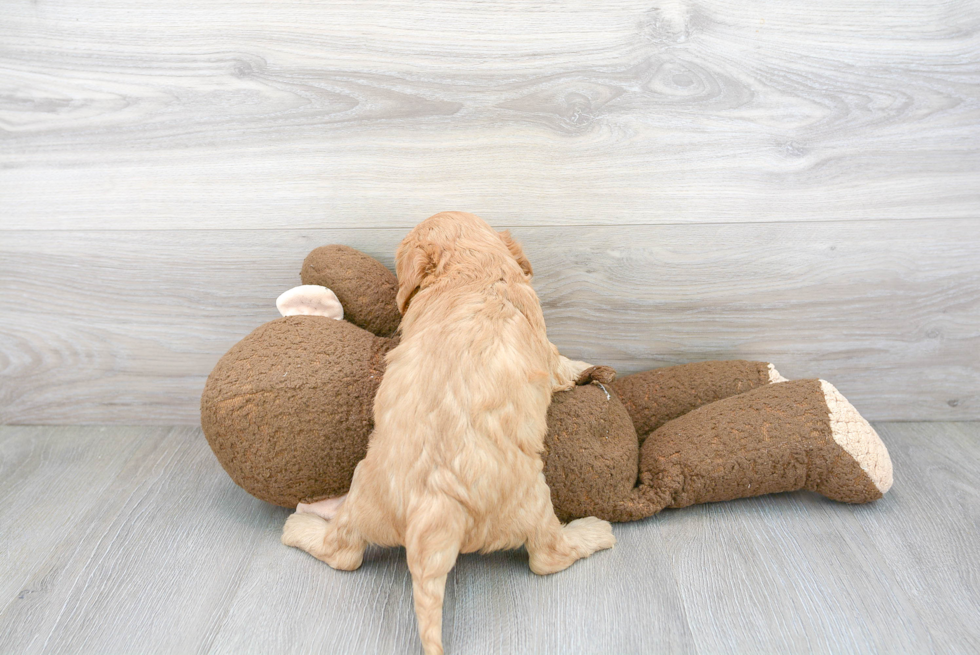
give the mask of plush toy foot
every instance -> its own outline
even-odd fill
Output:
[[[331,520],[343,504],[347,496],[345,495],[333,498],[329,498],[310,503],[299,502],[296,508],[296,512],[302,514],[314,514],[326,520]]]
[[[886,448],[874,429],[840,393],[835,387],[826,381],[820,380],[820,387],[828,408],[830,428],[834,443],[843,451],[827,463],[822,475],[808,476],[806,488],[838,501],[859,503],[866,502],[869,497],[880,497],[891,488],[893,481],[892,464]],[[873,488],[868,487],[869,481]]]

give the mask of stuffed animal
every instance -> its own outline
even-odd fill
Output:
[[[556,513],[563,522],[590,515],[611,521],[631,521],[652,515],[665,508],[803,489],[849,504],[878,500],[892,485],[892,466],[887,450],[872,427],[833,386],[822,380],[785,381],[768,362],[713,361],[656,369],[616,379],[613,370],[600,366],[585,372],[574,389],[555,394],[548,415],[549,429],[542,457]],[[348,491],[355,466],[365,455],[373,425],[372,403],[385,368],[385,356],[398,342],[397,279],[382,263],[352,248],[336,245],[317,248],[305,259],[301,274],[303,285],[283,294],[276,303],[285,316],[259,327],[225,354],[208,378],[202,397],[201,413],[203,430],[219,462],[238,485],[261,500],[288,507],[343,495]]]

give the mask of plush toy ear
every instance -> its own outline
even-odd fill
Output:
[[[313,315],[342,320],[344,316],[342,305],[333,291],[320,285],[302,285],[293,288],[281,294],[276,301],[276,305],[282,316],[305,315]]]
[[[396,300],[399,311],[403,316],[411,299],[425,283],[427,277],[439,271],[444,263],[446,251],[431,243],[422,244],[416,237],[409,237],[400,244],[396,253],[396,273],[398,280],[398,289]]]
[[[513,238],[507,230],[498,233],[500,237],[525,274],[530,277],[534,274],[530,263],[524,254],[521,246]]]

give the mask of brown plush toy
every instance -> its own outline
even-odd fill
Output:
[[[613,370],[601,366],[584,373],[578,387],[555,395],[549,411],[543,468],[558,517],[564,521],[592,515],[611,521],[630,521],[653,515],[663,509],[805,488],[841,502],[862,503],[879,499],[892,485],[892,465],[885,446],[871,426],[832,385],[821,380],[785,381],[769,363],[721,360],[657,369],[615,380]],[[385,354],[397,344],[396,278],[381,262],[346,246],[325,246],[312,251],[302,266],[302,285],[281,295],[277,303],[284,317],[264,324],[234,346],[219,362],[208,379],[202,398],[202,427],[220,463],[239,486],[264,501],[288,507],[346,494],[357,463],[364,457],[373,424],[372,403],[384,371]]]

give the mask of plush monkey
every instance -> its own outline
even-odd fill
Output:
[[[652,515],[663,509],[806,488],[840,502],[863,503],[879,499],[892,485],[892,466],[886,448],[873,428],[833,386],[822,380],[785,381],[768,362],[713,361],[656,369],[617,379],[611,369],[601,366],[585,372],[574,389],[555,394],[548,415],[549,428],[542,457],[556,513],[562,521],[590,515],[612,521],[632,521]],[[288,507],[343,495],[348,491],[355,466],[365,455],[373,423],[373,400],[384,371],[386,353],[397,345],[400,316],[396,307],[396,277],[380,262],[352,248],[334,245],[314,249],[303,262],[302,285],[281,295],[277,303],[284,317],[262,325],[225,353],[209,377],[202,396],[201,414],[203,430],[219,462],[238,485],[261,500]]]

